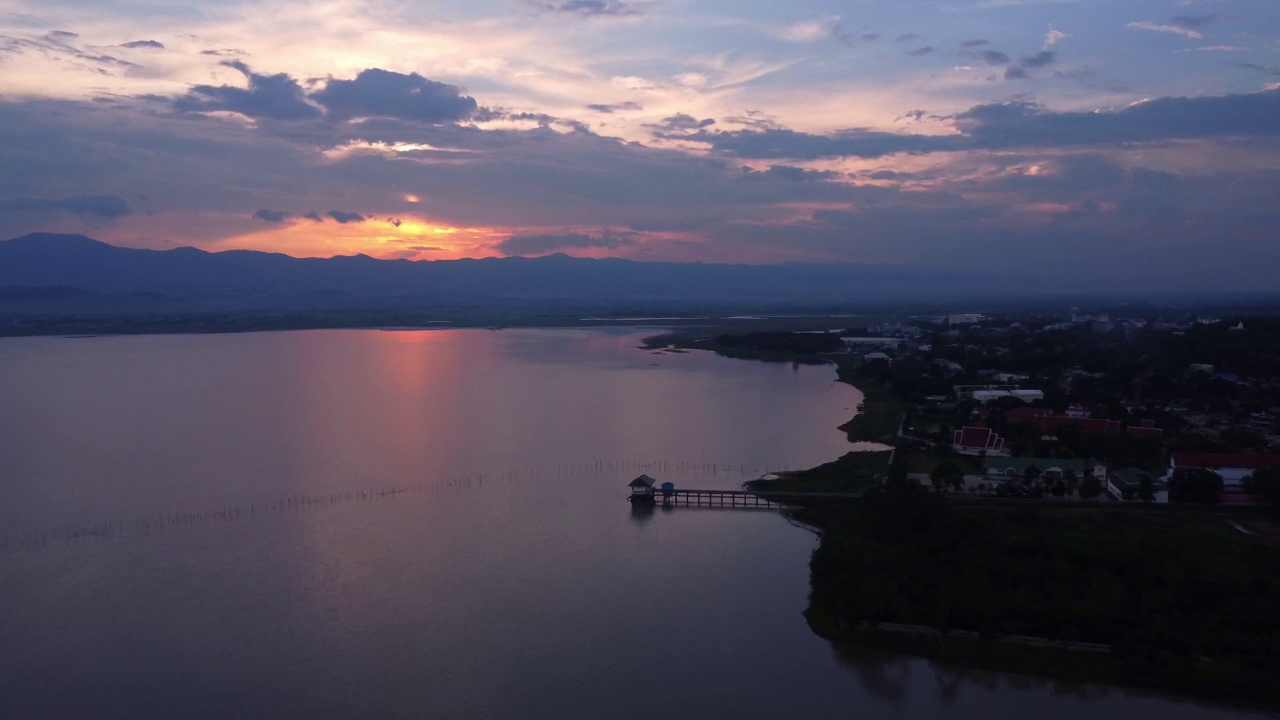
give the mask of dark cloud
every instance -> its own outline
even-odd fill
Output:
[[[61,199],[46,201],[49,206],[59,208],[77,214],[83,214],[106,218],[116,218],[129,215],[133,212],[127,202],[118,195],[78,195]]]
[[[7,209],[19,211],[26,210],[61,210],[81,215],[87,215],[105,218],[117,218],[130,215],[132,210],[126,201],[118,195],[77,195],[63,198],[17,198],[4,203]]]
[[[905,51],[905,54],[915,57],[922,57],[930,54],[934,52],[934,48],[931,46],[924,46],[922,47]]]
[[[140,40],[138,41],[132,41],[121,44],[121,47],[131,49],[165,49],[165,46],[160,42],[153,40]]]
[[[716,121],[711,118],[699,119],[684,113],[678,113],[663,119],[660,123],[649,123],[644,126],[655,129],[655,135],[662,137],[677,137],[683,133],[695,131],[714,125]]]
[[[1255,93],[1191,98],[1168,97],[1140,103],[1113,112],[1052,112],[1030,103],[1022,102],[977,106],[955,116],[955,125],[979,147],[1050,146],[1125,143],[1180,139],[1245,136],[1280,137],[1280,89]]]
[[[1229,65],[1243,69],[1253,70],[1274,77],[1280,77],[1280,66],[1265,66],[1257,63],[1247,62],[1241,62],[1237,61],[1228,63]]]
[[[67,57],[84,64],[103,75],[112,75],[111,69],[135,70],[143,67],[135,63],[108,55],[94,53],[82,49],[73,42],[80,36],[74,32],[55,30],[35,38],[0,36],[0,50],[18,53],[26,51],[34,51]]]
[[[990,41],[982,39],[974,39],[961,42],[960,45],[964,48],[970,48],[983,47],[991,45]]]
[[[1172,24],[1185,29],[1194,30],[1204,27],[1212,23],[1217,18],[1217,14],[1206,14],[1204,15],[1185,15],[1175,16],[1172,20]]]
[[[316,222],[323,222],[323,218],[315,211],[311,211],[303,215],[302,217],[312,220]]]
[[[641,9],[634,4],[623,0],[566,0],[558,3],[534,2],[533,5],[546,12],[582,17],[634,16],[642,14]]]
[[[239,61],[224,61],[222,65],[235,69],[244,75],[248,82],[248,87],[196,85],[187,94],[173,101],[174,108],[183,112],[204,112],[223,111],[236,112],[249,117],[289,121],[312,119],[320,115],[319,109],[307,102],[306,96],[298,82],[286,74],[264,75],[253,72],[247,65]]]
[[[354,80],[330,80],[324,89],[310,96],[326,108],[330,117],[341,119],[361,117],[384,117],[433,123],[452,122],[466,118],[477,110],[477,103],[473,98],[463,95],[460,87],[430,80],[416,73],[404,74],[375,68],[361,71]]]
[[[918,41],[924,39],[922,35],[914,33],[909,33],[900,35],[895,38],[895,42],[904,44]]]
[[[1026,101],[981,105],[949,117],[959,135],[919,135],[855,129],[820,135],[785,129],[714,131],[705,128],[675,136],[708,144],[714,153],[749,159],[789,159],[808,160],[833,157],[875,158],[900,153],[918,154],[983,149],[1101,145],[1217,137],[1280,137],[1280,88],[1256,93],[1192,98],[1161,98],[1109,112],[1054,112]]]
[[[979,61],[989,66],[995,66],[1008,64],[1011,58],[1005,53],[995,50],[981,50],[979,51],[961,51],[961,56]]]
[[[357,223],[361,223],[365,221],[365,217],[359,213],[336,210],[330,210],[325,214],[340,224]]]
[[[1020,59],[1020,65],[1027,68],[1038,68],[1048,66],[1056,61],[1056,53],[1048,50],[1042,50],[1034,55]]]
[[[204,55],[223,57],[236,57],[249,55],[246,51],[240,49],[230,48],[226,48],[222,49],[206,49],[199,52]]]
[[[636,111],[643,110],[643,106],[635,102],[627,101],[622,103],[610,104],[590,104],[586,106],[589,109],[597,112],[609,114],[621,111]]]
[[[767,129],[712,132],[704,130],[681,138],[709,143],[714,152],[742,158],[763,159],[815,159],[829,157],[850,157],[875,158],[898,153],[923,153],[953,149],[955,144],[952,137],[911,135],[861,129],[853,129],[825,135],[810,134],[787,129]]]
[[[538,255],[560,250],[600,248],[613,249],[632,243],[632,234],[607,231],[597,236],[577,233],[530,235],[514,235],[494,245],[494,249],[506,255]]]
[[[1029,70],[1046,67],[1056,62],[1056,53],[1048,50],[1042,50],[1034,55],[1021,58],[1016,65],[1012,65],[1007,68],[1004,74],[1005,80],[1024,79],[1030,77]]]
[[[810,170],[798,167],[786,165],[772,165],[762,172],[745,169],[746,179],[777,179],[792,182],[816,182],[832,180],[843,177],[843,172]]]
[[[266,209],[258,209],[251,218],[271,223],[283,223],[289,216],[289,212]]]

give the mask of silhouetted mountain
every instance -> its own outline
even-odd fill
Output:
[[[427,261],[379,260],[363,255],[316,259],[240,250],[213,253],[187,247],[162,251],[116,247],[79,235],[36,233],[0,243],[0,287],[62,287],[109,294],[156,293],[173,296],[220,295],[239,296],[344,293],[359,296],[411,296],[431,298],[634,300],[795,303],[1016,293],[1027,289],[1004,280],[994,284],[982,278],[888,266],[837,264],[737,265],[727,264],[640,262],[618,259],[582,259],[559,255],[536,258],[503,258]]]

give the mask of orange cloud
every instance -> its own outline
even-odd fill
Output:
[[[211,251],[242,249],[276,252],[298,257],[322,257],[363,254],[382,259],[450,259],[483,257],[493,255],[488,246],[509,233],[504,230],[489,228],[461,228],[444,225],[420,216],[370,217],[363,222],[338,223],[326,220],[320,222],[302,217],[293,217],[282,223],[223,239],[207,247]]]

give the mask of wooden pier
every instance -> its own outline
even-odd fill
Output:
[[[715,508],[777,510],[814,501],[845,502],[859,499],[860,495],[847,493],[795,492],[688,489],[671,489],[659,491],[647,496],[634,495],[627,499],[635,503],[649,503],[666,506],[710,507]]]

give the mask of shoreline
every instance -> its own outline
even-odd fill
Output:
[[[1238,677],[1231,667],[1204,658],[1174,669],[1134,662],[1132,646],[1118,653],[1114,643],[1073,641],[1030,634],[1002,634],[974,629],[946,628],[865,620],[851,624],[814,600],[822,586],[841,581],[841,576],[817,575],[816,557],[828,549],[822,546],[848,538],[844,523],[851,522],[859,507],[833,509],[799,507],[784,513],[792,523],[815,533],[819,541],[810,560],[810,596],[804,615],[811,632],[831,643],[893,651],[965,669],[1021,674],[1054,680],[1106,686],[1127,692],[1160,694],[1181,701],[1216,704],[1236,710],[1275,711],[1280,708],[1280,696],[1256,676]],[[857,388],[864,396],[864,410],[839,427],[851,443],[893,441],[905,410],[886,385],[856,376],[857,363],[816,355],[753,352],[719,346],[712,341],[694,342],[671,334],[646,339],[646,347],[674,347],[709,350],[726,357],[771,362],[832,363],[837,370],[837,381]],[[805,470],[776,473],[778,478],[745,482],[746,489],[788,490],[865,491],[887,480],[892,452],[850,451],[840,458]],[[1019,514],[1020,508],[1003,504],[985,506],[999,512]],[[1109,509],[1102,505],[1078,511],[1103,514]],[[961,507],[958,512],[983,512],[983,506]],[[1033,513],[1043,509],[1019,504]]]

